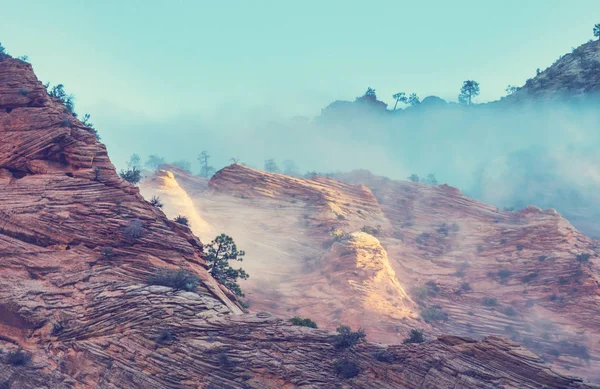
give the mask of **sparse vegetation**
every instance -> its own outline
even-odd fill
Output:
[[[375,227],[364,225],[361,229],[362,232],[369,234],[373,236],[379,236],[381,233],[381,227],[382,226],[378,225]]]
[[[147,283],[151,285],[158,285],[170,287],[174,289],[188,291],[192,292],[195,291],[200,282],[199,277],[183,269],[176,270],[167,268],[159,268],[147,279]]]
[[[421,316],[425,322],[430,323],[441,321],[446,321],[449,319],[449,315],[442,310],[441,306],[437,305],[432,306],[427,308],[421,311]]]
[[[432,173],[431,173],[427,175],[427,176],[422,182],[428,185],[434,186],[438,185],[438,182],[434,174]]]
[[[180,161],[176,161],[172,162],[172,164],[188,172],[191,172],[191,164],[189,161],[183,160],[178,160]]]
[[[111,247],[103,247],[101,251],[102,258],[107,259],[107,260],[112,258],[114,254],[113,252],[113,248]]]
[[[174,220],[176,223],[181,224],[187,226],[189,226],[189,221],[187,217],[180,215],[178,215]]]
[[[357,365],[353,362],[346,359],[342,359],[334,361],[334,369],[337,376],[347,379],[355,377],[359,374],[359,369]]]
[[[350,348],[356,345],[361,342],[365,342],[366,334],[364,329],[360,328],[356,331],[352,331],[351,327],[344,325],[339,325],[336,330],[338,334],[334,338],[334,344],[337,349],[345,349]]]
[[[420,179],[418,175],[414,174],[413,174],[408,177],[409,181],[418,183],[419,181],[420,183]]]
[[[590,260],[588,259],[592,256],[588,253],[581,253],[576,255],[576,260],[581,263],[586,263]]]
[[[82,121],[81,119],[82,124],[88,128],[90,132],[91,132],[95,135],[97,140],[100,140],[101,138],[97,130],[95,129],[94,124],[89,121],[91,116],[89,113],[85,113],[87,114],[84,114]]]
[[[9,56],[4,47],[0,41],[0,62]]]
[[[482,300],[482,304],[489,307],[498,306],[498,302],[496,298],[484,297]]]
[[[161,209],[163,208],[163,204],[158,196],[153,196],[149,202],[151,205],[157,208]]]
[[[48,93],[50,97],[57,99],[65,106],[65,111],[69,113],[73,116],[77,117],[77,114],[75,112],[75,106],[74,101],[75,99],[73,94],[67,94],[64,89],[64,84],[57,84],[50,89]],[[49,83],[45,85],[49,88]]]
[[[142,223],[138,218],[134,220],[130,221],[124,230],[124,235],[127,241],[131,243],[142,237],[144,231]]]
[[[213,167],[209,165],[209,160],[210,156],[206,150],[203,150],[200,154],[198,158],[201,167],[200,174],[201,177],[209,178],[210,177],[215,173],[216,169]]]
[[[503,311],[503,312],[505,315],[513,317],[517,315],[517,311],[511,306],[507,306]]]
[[[156,344],[160,344],[167,343],[176,339],[176,336],[174,332],[168,329],[161,329],[155,339]]]
[[[395,357],[393,353],[386,351],[388,350],[383,350],[379,351],[374,354],[374,358],[378,361],[382,362],[391,363],[395,361]]]
[[[229,357],[225,352],[221,352],[217,354],[217,361],[220,367],[226,368],[230,368],[234,366],[235,366],[235,364]]]
[[[461,290],[465,292],[471,291],[472,289],[469,283],[467,282],[465,282],[461,284]]]
[[[239,279],[248,280],[249,276],[242,268],[235,269],[230,266],[230,261],[243,261],[244,251],[238,250],[236,245],[232,238],[222,233],[214,239],[211,243],[206,246],[206,252],[207,254],[206,261],[209,273],[218,281],[237,295],[243,297],[244,295],[237,281]]]
[[[135,167],[125,170],[121,170],[119,173],[120,177],[129,182],[135,185],[136,184],[141,180],[141,171]]]
[[[593,30],[593,35],[599,39],[600,41],[600,23],[596,24],[595,23]]]
[[[280,173],[280,170],[274,159],[269,159],[264,161],[264,170],[271,173]]]
[[[313,328],[318,328],[316,323],[309,318],[302,318],[297,316],[290,319],[290,321],[293,325],[306,327]]]
[[[512,272],[510,270],[506,269],[502,269],[497,272],[498,277],[500,278],[500,282],[504,284],[505,283],[509,280],[508,279],[512,274]]]
[[[539,273],[537,271],[535,272],[529,273],[521,278],[523,283],[528,283],[538,277]]]
[[[459,103],[467,105],[471,105],[473,102],[473,98],[479,95],[480,91],[479,83],[473,80],[464,81],[462,86],[458,97]]]
[[[408,338],[405,338],[403,341],[404,344],[413,343],[422,343],[426,341],[423,330],[412,329]]]
[[[17,349],[19,350],[12,351],[8,353],[7,354],[7,362],[12,365],[15,366],[23,366],[28,364],[31,360],[31,355],[27,352],[26,352],[21,349]]]
[[[152,169],[156,169],[161,165],[165,164],[165,160],[164,158],[154,154],[150,155],[149,155],[147,160],[144,165],[149,168]]]

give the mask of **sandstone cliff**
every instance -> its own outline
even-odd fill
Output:
[[[0,388],[313,388],[498,388],[592,388],[580,380],[554,373],[541,359],[507,340],[493,337],[480,341],[448,336],[423,344],[385,347],[367,342],[345,350],[336,349],[331,331],[296,327],[267,313],[241,314],[232,296],[212,279],[205,269],[201,242],[186,228],[169,221],[162,212],[145,202],[136,188],[118,178],[102,144],[57,101],[51,100],[27,63],[8,58],[0,63]],[[201,282],[195,292],[178,291],[166,286],[147,285],[147,276],[157,267],[184,268],[200,277]],[[388,276],[392,274],[379,252],[374,270],[370,261],[365,270]],[[362,240],[377,252],[377,241],[354,234],[348,244],[353,245]],[[336,373],[336,366],[353,366],[356,377],[344,378]],[[376,283],[363,285],[367,291],[380,287]],[[369,252],[355,256],[360,264]]]
[[[515,212],[502,211],[464,196],[455,188],[394,181],[359,171],[336,176],[337,180],[319,177],[308,180],[261,172],[238,165],[233,165],[218,172],[210,181],[209,188],[193,192],[192,201],[200,216],[213,227],[201,239],[209,239],[226,230],[249,253],[243,266],[249,270],[252,278],[243,284],[251,310],[268,310],[279,315],[298,315],[310,317],[324,327],[332,329],[342,322],[365,327],[371,339],[389,343],[401,342],[411,328],[423,328],[429,336],[445,333],[456,333],[477,338],[495,334],[511,338],[539,354],[559,368],[598,380],[597,362],[600,357],[598,310],[598,272],[595,262],[598,255],[598,243],[580,233],[554,211],[531,207]],[[183,189],[198,187],[193,176],[180,174],[173,177],[185,183]],[[142,185],[145,195],[155,193],[153,185]],[[163,192],[168,203],[168,192]]]

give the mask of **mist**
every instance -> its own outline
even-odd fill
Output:
[[[574,103],[504,104],[500,102],[467,107],[428,98],[421,105],[393,111],[361,105],[355,102],[335,102],[313,118],[301,117],[287,118],[265,107],[247,111],[225,106],[209,115],[182,115],[163,119],[145,118],[109,107],[96,115],[97,126],[117,167],[122,169],[132,152],[141,155],[143,162],[149,154],[157,154],[169,161],[188,160],[192,165],[192,172],[197,173],[200,168],[197,158],[202,150],[209,151],[211,165],[218,169],[231,164],[233,157],[251,167],[262,169],[266,159],[274,159],[281,169],[285,159],[294,161],[300,174],[310,171],[331,172],[367,169],[378,175],[404,180],[413,173],[422,177],[434,173],[439,183],[457,187],[470,196],[497,206],[520,208],[529,205],[556,209],[585,233],[600,235],[600,229],[594,225],[600,214],[592,210],[600,201],[600,156],[597,149],[600,144],[600,115],[596,101]],[[102,128],[111,129],[104,134]]]

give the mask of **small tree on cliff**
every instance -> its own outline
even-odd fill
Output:
[[[0,61],[8,57],[8,54],[5,49],[0,42]]]
[[[141,180],[141,171],[135,167],[130,168],[132,169],[122,170],[118,173],[123,179],[135,185],[136,184]]]
[[[597,24],[596,23],[593,29],[593,32],[594,36],[598,38],[600,41],[600,23]]]
[[[247,280],[249,276],[242,268],[236,269],[232,268],[229,261],[242,261],[245,252],[238,249],[232,238],[224,234],[221,234],[208,244],[206,252],[207,254],[206,260],[209,272],[214,278],[237,295],[243,297],[244,295],[237,281],[239,279]]]
[[[152,169],[156,169],[161,165],[165,163],[165,159],[164,158],[157,155],[149,155],[148,159],[145,163],[145,166]]]

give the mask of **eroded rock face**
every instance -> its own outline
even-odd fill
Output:
[[[205,270],[201,242],[185,227],[169,221],[162,212],[144,201],[136,188],[118,178],[102,144],[58,102],[50,100],[28,64],[10,58],[0,62],[0,242],[0,387],[5,388],[297,388],[498,388],[592,388],[577,379],[555,374],[542,360],[506,339],[491,337],[479,342],[464,338],[442,337],[427,343],[386,347],[366,342],[341,351],[330,331],[297,327],[266,312],[243,315],[230,294],[216,283]],[[195,292],[178,291],[166,286],[147,285],[146,278],[157,266],[188,269],[202,280]],[[378,241],[360,235],[352,235],[345,244],[372,248],[355,256],[358,263],[374,254],[362,271],[389,276],[394,272],[385,265]],[[345,378],[336,373],[336,367],[351,377]],[[377,288],[378,283],[364,287]]]
[[[173,178],[184,183],[181,188],[195,193],[191,197],[196,212],[212,227],[201,239],[209,239],[226,230],[248,254],[243,266],[252,276],[243,286],[252,310],[268,310],[279,315],[298,315],[311,318],[325,328],[333,329],[340,324],[365,327],[371,339],[387,343],[400,343],[412,328],[422,328],[430,336],[447,333],[480,338],[493,334],[509,337],[546,358],[557,368],[598,380],[596,362],[600,356],[598,310],[598,243],[578,232],[554,210],[542,210],[533,206],[515,212],[503,211],[465,197],[455,188],[394,181],[359,171],[337,176],[337,181],[329,178],[300,179],[262,172],[235,164],[218,172],[209,183],[209,189],[196,190],[202,183],[195,184],[192,176],[176,173]],[[158,188],[142,185],[144,194],[150,195]],[[168,202],[168,191],[163,191]]]

